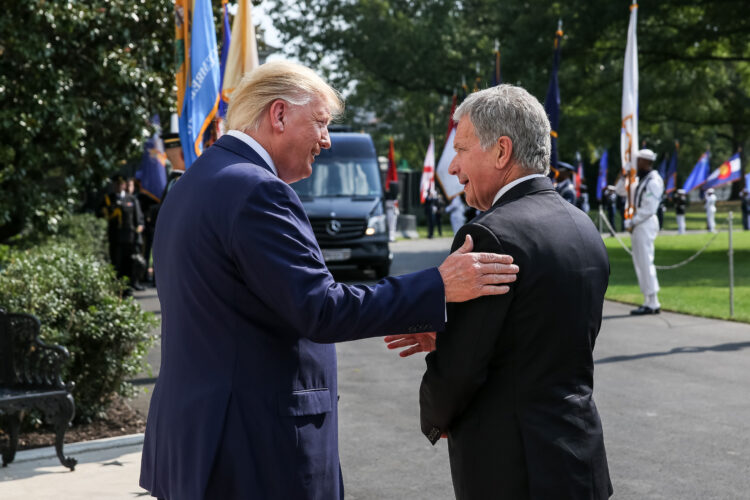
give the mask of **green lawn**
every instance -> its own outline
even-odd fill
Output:
[[[729,312],[728,232],[722,232],[698,258],[686,265],[677,269],[657,271],[660,287],[659,298],[663,309],[701,316],[725,319],[730,319]],[[643,298],[639,289],[631,258],[613,237],[606,237],[605,242],[610,256],[611,274],[606,298],[641,305]],[[733,232],[734,262],[734,320],[750,323],[750,231],[742,231],[741,227]],[[706,233],[701,234],[665,235],[657,237],[655,264],[660,265],[673,265],[689,257],[704,245],[713,235]],[[626,237],[623,241],[629,245],[631,240]]]
[[[733,216],[733,223],[734,229],[742,229],[741,214],[741,210],[739,201],[728,201],[726,202],[718,202],[715,217],[716,224],[718,229],[728,229],[728,212],[732,210]],[[692,203],[688,208],[686,215],[686,228],[689,230],[707,230],[705,209],[701,203]],[[663,230],[677,230],[676,216],[673,207],[667,207],[665,211]],[[594,222],[598,225],[598,209],[588,212]],[[621,227],[621,220],[619,214],[616,214],[616,225],[615,229],[619,231]]]

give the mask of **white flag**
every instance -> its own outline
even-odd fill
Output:
[[[421,203],[424,203],[429,194],[434,197],[435,193],[434,179],[435,167],[434,139],[431,137],[424,163],[423,171],[420,184],[420,195]]]
[[[449,199],[463,192],[463,186],[459,181],[457,176],[449,174],[449,167],[456,154],[453,145],[456,132],[456,124],[454,124],[449,135],[442,153],[437,165],[436,175],[445,191],[445,194]]]
[[[227,103],[230,99],[232,91],[238,86],[244,74],[257,67],[259,63],[256,40],[255,30],[252,20],[250,0],[239,0],[238,9],[233,22],[231,33],[231,41],[229,49],[223,83],[222,96]]]
[[[636,168],[638,145],[638,57],[636,31],[637,19],[637,4],[633,3],[631,7],[631,12],[628,31],[627,45],[625,54],[623,79],[621,139],[621,151],[622,167],[626,172]]]
[[[634,1],[630,8],[631,12],[628,30],[628,36],[624,62],[622,108],[621,115],[622,119],[621,126],[621,159],[626,189],[625,222],[626,228],[634,214],[634,206],[633,199],[635,190],[637,165],[637,153],[639,149],[638,138],[638,57],[636,31],[637,23],[637,5]]]

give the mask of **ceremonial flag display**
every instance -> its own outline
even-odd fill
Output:
[[[665,181],[666,183],[667,171],[667,156],[665,155],[662,160],[658,168],[658,171],[664,182]]]
[[[704,189],[714,188],[729,183],[734,182],[741,179],[741,160],[738,152],[709,175],[702,187]]]
[[[749,190],[750,190],[750,173],[749,173],[745,175],[745,188]]]
[[[195,0],[191,28],[189,58],[186,63],[189,68],[189,81],[184,93],[182,106],[179,110],[180,128],[180,136],[186,169],[202,154],[204,134],[217,112],[219,99],[219,62],[216,39],[210,0]]]
[[[390,183],[399,181],[398,180],[395,158],[394,141],[392,137],[389,140],[388,167],[386,178],[386,184],[385,182],[386,189],[390,189]]]
[[[228,56],[228,52],[231,44],[231,36],[229,23],[228,0],[222,0],[223,21],[222,24],[222,40],[220,64],[220,88],[223,89],[224,78]],[[222,98],[219,103],[218,114],[219,118],[225,118],[227,109],[228,101]]]
[[[424,203],[428,195],[434,196],[435,192],[434,177],[435,170],[434,138],[431,137],[424,162],[423,171],[420,183],[420,202]]]
[[[638,62],[636,29],[637,25],[637,5],[635,1],[630,7],[631,12],[628,30],[627,43],[624,61],[623,86],[621,117],[621,161],[627,194],[626,200],[625,215],[626,220],[632,218],[634,211],[633,205],[634,187],[637,169],[638,135]]]
[[[492,86],[497,86],[502,82],[500,66],[500,55],[499,42],[495,39],[495,48],[494,53],[495,57],[494,66],[494,70],[492,78]]]
[[[550,121],[551,149],[550,162],[551,170],[550,175],[552,176],[556,173],[557,169],[558,156],[557,151],[557,144],[560,109],[560,98],[558,80],[558,72],[560,56],[561,39],[563,35],[561,20],[558,25],[558,29],[555,34],[553,64],[550,80],[544,104],[546,112]]]
[[[597,183],[597,189],[596,194],[597,200],[601,201],[603,192],[607,186],[608,160],[608,151],[605,149],[599,161],[599,173]]]
[[[576,199],[579,199],[581,196],[581,186],[584,178],[584,174],[583,165],[580,153],[577,152],[576,155],[577,164],[577,168],[575,176],[575,181]]]
[[[250,0],[239,0],[238,9],[233,22],[231,37],[231,43],[229,48],[221,95],[224,102],[228,103],[232,92],[239,84],[244,74],[259,65],[255,31],[252,21]]]
[[[710,155],[707,150],[700,158],[694,167],[684,184],[683,189],[686,193],[702,185],[705,181],[708,175],[709,169],[709,161]]]
[[[463,187],[456,176],[449,174],[449,167],[456,154],[453,146],[457,125],[453,120],[453,114],[455,110],[458,96],[454,95],[453,99],[445,145],[440,157],[435,174],[443,189],[446,196],[450,199],[464,191]]]
[[[670,159],[669,165],[666,176],[665,182],[666,184],[665,191],[668,195],[676,190],[677,182],[678,149],[677,144],[675,150]]]
[[[144,145],[144,150],[141,162],[134,176],[141,181],[141,191],[159,203],[166,184],[166,172],[165,167],[167,158],[161,136],[160,118],[156,114],[152,119],[152,123],[155,128],[154,134],[148,139]]]

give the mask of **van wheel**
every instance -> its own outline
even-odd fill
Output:
[[[388,276],[390,272],[390,262],[386,262],[386,263],[379,265],[373,267],[375,275],[378,280],[384,278]]]

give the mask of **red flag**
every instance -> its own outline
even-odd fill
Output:
[[[580,198],[581,194],[581,188],[582,180],[584,176],[582,161],[579,159],[577,167],[577,174],[575,178],[576,198]]]
[[[422,176],[420,183],[420,202],[423,204],[428,196],[435,196],[434,176],[435,172],[434,138],[431,137],[424,163]]]
[[[395,158],[394,145],[394,141],[392,136],[389,141],[390,143],[389,147],[388,160],[388,168],[386,178],[386,190],[390,187],[390,182],[397,182],[398,180]]]

